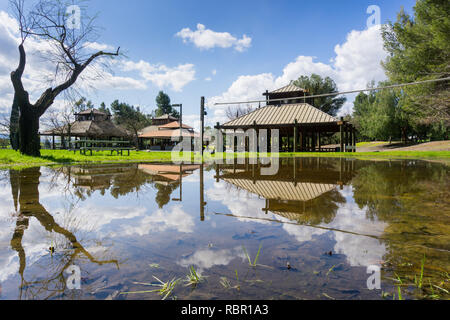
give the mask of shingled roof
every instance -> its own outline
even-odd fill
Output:
[[[260,196],[266,199],[293,201],[306,201],[314,199],[336,188],[338,186],[333,184],[311,183],[299,183],[295,184],[291,182],[283,181],[268,181],[260,180],[255,182],[251,180],[243,179],[234,179],[224,178],[225,181],[234,185],[239,188]]]
[[[338,119],[316,108],[309,104],[301,103],[303,104],[288,104],[276,106],[274,105],[270,105],[256,110],[239,118],[226,123],[221,126],[222,128],[231,127],[252,127],[255,123],[259,126],[270,125],[290,125],[295,123],[295,119],[300,124],[317,124],[334,123],[338,122]]]
[[[281,93],[294,92],[304,92],[308,91],[295,85],[291,82],[290,84],[286,86],[279,89],[273,91],[268,94],[271,94]]]

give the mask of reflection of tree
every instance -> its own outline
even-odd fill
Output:
[[[367,214],[370,219],[377,219],[385,222],[389,225],[385,229],[382,238],[387,240],[388,252],[384,259],[396,267],[395,271],[398,273],[402,271],[419,274],[421,259],[426,255],[428,272],[434,272],[438,274],[449,269],[450,219],[450,181],[448,177],[448,166],[438,164],[404,160],[392,162],[373,162],[361,168],[353,179],[354,199],[360,208],[366,208]],[[413,263],[413,269],[406,267],[399,268],[398,265],[408,265],[404,262]]]
[[[263,211],[271,212],[302,224],[316,224],[332,222],[336,215],[338,208],[347,201],[338,190],[338,186],[350,180],[353,174],[353,161],[329,158],[280,158],[279,169],[275,175],[262,175],[260,171],[261,164],[253,165],[249,163],[217,165],[215,174],[228,183],[227,187],[233,185],[239,190],[243,190],[266,199],[266,206]]]
[[[169,203],[171,199],[171,195],[173,191],[174,191],[179,187],[180,183],[176,181],[176,183],[166,184],[156,183],[155,182],[154,187],[158,190],[155,198],[155,200],[161,210],[165,205]]]
[[[73,233],[59,225],[40,203],[39,196],[39,179],[41,174],[39,168],[30,168],[19,172],[11,170],[10,175],[11,188],[16,210],[19,204],[19,210],[15,230],[11,242],[11,247],[18,253],[19,259],[19,274],[21,278],[20,297],[21,299],[25,288],[25,297],[32,298],[43,295],[47,298],[51,298],[63,293],[66,287],[64,272],[68,266],[74,264],[76,259],[86,258],[92,263],[100,265],[113,263],[118,267],[118,260],[99,260],[86,250]],[[59,234],[68,242],[69,248],[62,255],[58,255],[55,259],[59,259],[55,267],[44,280],[32,281],[25,281],[24,273],[26,266],[26,254],[22,244],[23,237],[25,232],[29,226],[31,218],[36,218],[44,229],[48,232]]]

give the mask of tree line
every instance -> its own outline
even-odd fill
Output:
[[[356,97],[352,119],[362,139],[372,140],[401,139],[405,142],[410,139],[419,140],[449,140],[450,114],[450,98],[449,81],[442,81],[426,84],[415,85],[396,89],[374,91],[368,94],[362,92]],[[400,83],[407,83],[425,80],[446,78],[450,76],[450,2],[445,0],[420,0],[416,2],[413,16],[408,15],[403,9],[398,13],[396,22],[390,22],[382,27],[382,35],[385,49],[389,55],[382,63],[388,78],[386,82],[379,83],[377,87]],[[375,83],[371,82],[370,86],[374,87]]]

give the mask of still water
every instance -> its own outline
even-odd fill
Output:
[[[133,164],[121,165],[94,165],[0,171],[0,299],[162,299],[158,292],[128,293],[157,290],[158,279],[164,282],[174,279],[181,279],[168,294],[167,299],[395,299],[413,299],[417,298],[448,299],[450,288],[450,190],[449,167],[444,164],[411,160],[391,161],[366,161],[350,159],[303,158],[281,160],[279,173],[272,176],[261,175],[261,165],[242,164],[214,165]],[[68,266],[78,266],[81,271],[80,291],[67,288]],[[381,266],[381,289],[368,290],[369,266]],[[192,265],[202,279],[196,286],[184,281]]]

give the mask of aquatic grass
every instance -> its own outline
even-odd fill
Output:
[[[138,294],[151,293],[158,292],[159,295],[163,297],[162,300],[164,300],[169,296],[171,295],[177,284],[181,279],[177,278],[179,279],[174,278],[170,281],[164,282],[155,276],[153,276],[159,283],[160,284],[146,283],[141,283],[135,282],[135,284],[139,284],[144,285],[161,287],[159,289],[142,291],[124,292],[120,293],[123,294]]]
[[[426,259],[424,254],[424,256],[421,263],[421,269],[419,278],[418,280],[416,275],[415,278],[415,282],[416,286],[420,289],[422,289],[423,280],[424,272],[425,259]]]
[[[244,253],[247,258],[249,266],[253,267],[260,266],[266,267],[270,268],[270,267],[265,265],[257,264],[261,252],[262,246],[262,244],[260,244],[258,251],[255,258],[253,262],[245,247],[246,246],[242,246]]]
[[[201,282],[205,280],[205,277],[200,274],[195,270],[194,266],[191,266],[185,280],[186,284],[186,286],[195,286],[199,284]]]
[[[228,290],[231,289],[235,289],[239,291],[241,289],[239,281],[238,272],[236,268],[235,272],[237,284],[234,286],[232,286],[231,282],[225,277],[221,277],[219,282],[224,288]]]

